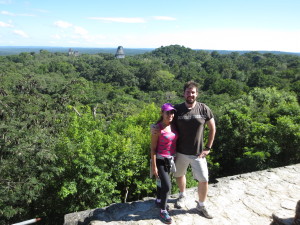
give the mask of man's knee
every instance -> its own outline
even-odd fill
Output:
[[[198,181],[198,185],[201,186],[207,186],[208,184],[208,182],[206,181]]]
[[[175,178],[177,183],[179,183],[183,182],[184,178],[185,175],[182,176],[176,177]]]
[[[193,175],[194,179],[198,181],[198,183],[208,183],[209,181],[209,179],[208,174],[204,173],[206,174],[200,173],[193,173]]]

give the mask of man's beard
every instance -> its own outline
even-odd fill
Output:
[[[185,99],[186,103],[188,104],[192,104],[197,100],[194,98],[187,99],[189,98]]]

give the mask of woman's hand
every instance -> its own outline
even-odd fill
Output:
[[[156,166],[154,167],[153,165],[152,170],[152,172],[156,179],[158,179],[159,178],[158,173],[157,167]]]
[[[150,131],[152,135],[159,135],[160,133],[160,129],[158,125],[154,124],[153,123],[150,127]]]

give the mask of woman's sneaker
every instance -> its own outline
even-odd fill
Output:
[[[172,220],[170,216],[169,215],[168,211],[167,210],[163,210],[163,212],[161,209],[160,216],[162,218],[163,222],[167,224],[171,224],[172,222]]]

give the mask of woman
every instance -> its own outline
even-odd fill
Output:
[[[151,133],[151,147],[152,173],[156,178],[158,182],[157,189],[157,195],[156,204],[160,206],[160,215],[165,223],[170,224],[172,220],[167,210],[167,205],[168,195],[171,189],[171,181],[169,173],[175,169],[174,159],[176,151],[176,143],[178,136],[178,134],[172,122],[174,117],[175,109],[170,103],[164,103],[161,108],[161,117],[155,125],[160,131],[155,134]]]

